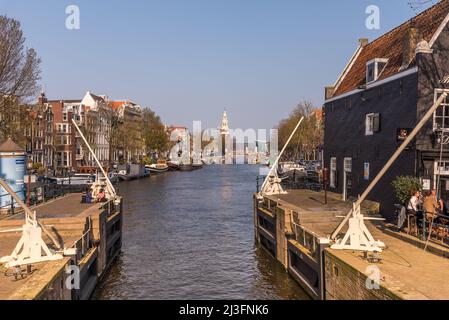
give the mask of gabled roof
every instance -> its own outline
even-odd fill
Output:
[[[442,24],[447,22],[446,18],[449,13],[449,0],[442,0],[435,5],[424,11],[415,17],[363,47],[358,54],[354,56],[354,61],[350,62],[351,66],[339,83],[332,96],[336,97],[354,90],[366,83],[366,63],[376,58],[384,58],[388,59],[388,63],[377,80],[382,80],[392,76],[400,72],[403,62],[403,42],[407,34],[411,27],[415,27],[419,29],[423,39],[431,44],[434,37],[441,29]],[[414,66],[415,61],[411,61],[409,68]]]
[[[100,102],[104,102],[104,99],[101,97],[89,92],[90,95],[95,101]]]
[[[8,137],[7,141],[0,145],[0,152],[6,153],[19,152],[24,152],[26,151],[11,140],[13,139],[9,138]]]

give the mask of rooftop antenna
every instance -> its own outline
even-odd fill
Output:
[[[280,160],[287,148],[300,126],[304,119],[304,115],[299,121],[286,143],[282,150],[273,164],[261,188],[260,195],[269,195],[282,194],[286,194],[281,185],[282,180],[278,177],[277,172],[277,167]]]
[[[19,229],[1,231],[1,233],[8,232],[22,231],[22,235],[14,250],[10,256],[5,256],[0,259],[0,263],[5,265],[8,268],[12,268],[24,265],[28,265],[42,262],[58,260],[64,257],[60,254],[56,253],[52,250],[48,248],[47,244],[42,240],[42,230],[52,241],[57,249],[61,249],[61,245],[59,243],[46,229],[37,219],[36,212],[32,212],[20,198],[4,180],[0,178],[0,186],[4,188],[22,208],[24,210],[25,218],[25,224]]]
[[[380,220],[373,218],[365,218],[361,213],[361,205],[380,180],[391,167],[400,155],[407,147],[426,123],[434,114],[438,108],[445,100],[448,95],[445,91],[427,112],[407,138],[384,166],[376,177],[370,184],[365,191],[353,205],[353,208],[344,219],[331,236],[331,240],[335,240],[335,244],[331,246],[332,249],[345,250],[350,250],[381,253],[385,247],[385,244],[380,241],[376,241],[366,226],[364,220]],[[347,223],[350,225],[347,232],[343,238],[339,238],[340,232]]]

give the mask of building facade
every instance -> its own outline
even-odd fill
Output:
[[[72,119],[77,123],[101,164],[107,166],[112,162],[118,162],[122,163],[141,160],[145,154],[143,146],[141,129],[142,121],[142,108],[137,104],[129,100],[117,101],[111,101],[106,97],[87,92],[83,99],[77,100],[48,100],[42,93],[36,104],[30,108],[30,123],[24,127],[27,144],[26,149],[30,161],[37,166],[41,166],[45,169],[53,171],[58,174],[65,174],[69,172],[84,171],[97,165],[77,130],[73,124]]]
[[[86,108],[87,115],[86,116],[86,131],[90,141],[89,142],[93,148],[96,156],[101,164],[108,164],[110,160],[110,155],[109,142],[111,131],[111,114],[107,96],[98,96],[88,91],[80,103]],[[91,154],[87,156],[89,166],[95,166],[94,160]]]
[[[111,151],[111,156],[114,162],[132,162],[141,160],[145,155],[145,150],[142,141],[142,132],[141,128],[142,124],[142,107],[130,100],[121,100],[119,101],[108,101],[109,105],[113,113],[113,117],[117,117],[117,122],[116,129],[121,135],[115,145]]]
[[[324,166],[330,170],[330,190],[342,194],[343,198],[356,197],[364,191],[423,116],[435,102],[441,93],[449,91],[449,0],[442,0],[432,7],[370,43],[365,39],[360,39],[358,48],[334,86],[326,88],[324,111],[325,130],[324,153]],[[449,149],[447,145],[449,129],[449,103],[445,102],[421,131],[414,141],[403,153],[370,194],[369,199],[381,203],[381,212],[387,219],[393,219],[396,200],[392,183],[397,176],[414,176],[421,179],[424,189],[438,189],[444,199],[449,198]]]

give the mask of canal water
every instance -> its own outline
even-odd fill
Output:
[[[122,253],[94,294],[94,299],[153,299],[157,300],[174,299],[293,299],[299,300],[309,299],[304,292],[279,264],[274,261],[263,249],[255,246],[253,226],[252,195],[256,188],[256,177],[260,168],[256,166],[209,166],[195,172],[176,172],[160,175],[137,181],[120,183],[119,192],[125,200]]]

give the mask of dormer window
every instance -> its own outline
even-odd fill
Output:
[[[374,82],[377,81],[380,75],[384,69],[389,59],[385,59],[377,58],[368,62],[366,66],[366,83],[369,84]]]

